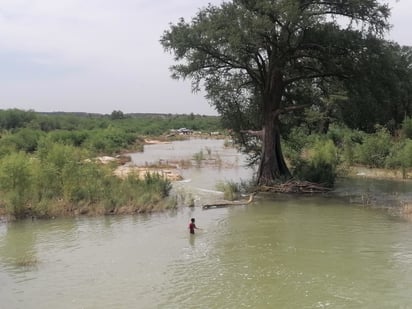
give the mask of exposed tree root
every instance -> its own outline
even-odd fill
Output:
[[[331,189],[321,184],[304,181],[300,181],[292,180],[287,182],[275,185],[269,186],[261,186],[259,191],[265,192],[288,193],[324,193],[330,191]]]

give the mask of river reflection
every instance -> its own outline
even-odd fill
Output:
[[[206,210],[185,207],[173,212],[141,216],[125,216],[28,221],[0,225],[0,308],[409,308],[412,301],[412,224],[381,210],[356,206],[339,197],[321,197],[271,196],[259,195],[252,205]],[[200,176],[182,184],[200,192],[214,191],[208,178],[203,184]],[[189,234],[188,222],[194,216],[199,228],[194,236]],[[25,258],[31,263],[24,265],[21,258]],[[238,177],[228,169],[227,175]],[[215,194],[208,192],[209,198],[216,198]],[[352,189],[340,187],[344,192]],[[208,196],[198,195],[203,200]]]

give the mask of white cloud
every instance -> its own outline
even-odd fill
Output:
[[[200,95],[192,95],[188,82],[171,80],[168,68],[172,62],[170,56],[164,52],[159,42],[162,32],[167,29],[170,22],[175,22],[182,16],[188,19],[209,2],[219,4],[221,0],[76,0],[0,0],[0,95],[0,108],[30,108],[41,111],[57,110],[98,112],[107,113],[118,109],[128,112],[215,113]],[[404,0],[397,2],[392,0],[394,9],[393,14],[395,26],[392,32],[393,39],[399,40],[401,44],[412,44],[407,31],[409,22],[407,14],[412,11],[411,2]],[[11,56],[16,67],[10,65]]]
[[[412,37],[409,30],[412,25],[411,15],[412,9],[412,1],[408,0],[390,0],[389,3],[391,10],[391,16],[390,21],[393,26],[389,34],[390,39],[397,42],[402,45],[412,46]]]
[[[17,71],[12,75],[21,74],[20,78],[7,79],[7,72],[0,73],[2,84],[0,94],[0,108],[32,108],[36,110],[80,110],[99,112],[109,112],[115,109],[121,109],[128,112],[172,112],[185,113],[196,112],[209,114],[214,112],[200,95],[191,95],[189,83],[171,81],[168,69],[171,63],[171,57],[163,52],[159,42],[162,32],[168,27],[168,23],[175,21],[182,15],[189,17],[195,12],[197,7],[205,5],[202,1],[174,1],[121,0],[0,0],[0,53],[15,54],[16,62],[31,63],[31,71],[47,68],[53,72],[61,72],[47,78],[47,74],[38,74],[39,78],[31,78],[35,73],[28,74],[27,70]]]

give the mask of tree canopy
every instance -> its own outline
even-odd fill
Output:
[[[387,4],[374,0],[232,0],[217,6],[210,5],[202,9],[188,22],[182,19],[165,31],[161,39],[164,49],[174,55],[176,64],[171,67],[174,78],[190,78],[194,91],[204,87],[211,103],[236,133],[248,132],[260,137],[258,183],[264,185],[291,176],[283,156],[280,139],[282,122],[290,114],[312,106],[330,102],[329,97],[337,87],[357,73],[362,62],[373,54],[378,58],[383,36],[388,27],[389,8]],[[237,135],[248,151],[256,144],[256,137]]]

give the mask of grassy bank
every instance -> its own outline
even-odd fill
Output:
[[[166,199],[171,188],[171,182],[157,174],[148,174],[142,178],[132,173],[123,179],[114,175],[113,171],[117,164],[104,165],[94,160],[89,159],[88,153],[72,146],[55,144],[41,146],[35,156],[21,152],[4,156],[0,162],[0,212],[11,218],[22,218],[30,216],[45,218],[86,214],[108,214],[146,212],[172,207]]]
[[[132,213],[157,211],[176,206],[174,201],[167,198],[171,187],[170,181],[153,173],[144,177],[131,172],[125,179],[114,175],[115,163],[104,165],[93,159],[98,156],[117,155],[126,152],[142,150],[145,140],[153,136],[170,139],[183,138],[172,131],[181,128],[188,128],[199,133],[221,131],[219,116],[186,115],[124,114],[120,111],[115,111],[110,115],[105,115],[78,113],[40,113],[13,109],[0,111],[0,216],[12,218],[37,217],[45,218],[63,216]]]

